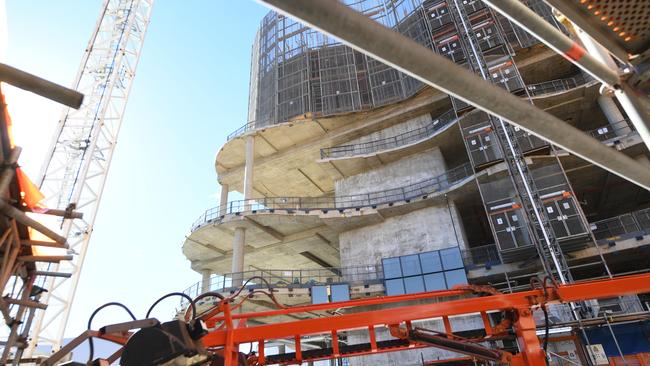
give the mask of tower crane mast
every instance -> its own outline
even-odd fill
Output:
[[[148,26],[154,0],[105,0],[98,20],[81,62],[73,87],[85,95],[84,104],[77,110],[66,108],[63,112],[41,170],[39,186],[46,198],[45,205],[50,208],[65,209],[73,208],[83,214],[83,219],[62,219],[59,226],[62,236],[66,237],[73,256],[73,260],[43,266],[44,272],[61,275],[38,278],[38,284],[48,291],[43,299],[47,306],[47,310],[38,312],[32,333],[32,339],[28,353],[32,353],[36,345],[51,345],[55,351],[61,346],[65,328],[77,287],[117,139]]]

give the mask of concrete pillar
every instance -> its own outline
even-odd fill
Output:
[[[618,136],[627,136],[632,130],[628,125],[622,113],[612,98],[608,97],[609,96],[600,95],[597,100],[599,106],[606,117],[615,134]]]
[[[201,289],[201,293],[209,292],[210,288],[210,283],[211,271],[206,269],[205,269],[200,273],[202,274]]]
[[[245,160],[244,183],[244,199],[248,200],[253,198],[253,184],[254,150],[254,135],[250,135],[246,136],[245,153]]]
[[[245,234],[245,228],[241,227],[236,227],[234,234],[233,242],[232,263],[231,272],[233,273],[232,286],[241,286],[243,282],[243,277],[240,275],[236,275],[244,271],[244,256]]]
[[[226,184],[221,184],[220,201],[220,216],[224,216],[227,212],[228,204],[229,186]]]
[[[623,81],[618,89],[614,90],[614,94],[631,121],[637,132],[645,143],[646,147],[650,148],[650,114],[646,109],[641,98],[636,95],[636,91],[634,90]],[[618,70],[618,67],[606,49],[596,42],[586,33],[576,27],[576,34],[582,42],[589,54],[613,70]]]

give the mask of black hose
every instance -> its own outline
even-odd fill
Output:
[[[549,365],[547,352],[549,335],[549,318],[547,309],[545,303],[541,308],[543,312],[544,316],[545,329],[544,332],[543,349],[545,353],[545,359],[547,366]]]
[[[121,303],[117,302],[109,302],[95,309],[88,320],[87,329],[90,330],[92,329],[92,322],[97,313],[103,309],[110,306],[117,306],[122,308],[130,315],[133,320],[136,320],[136,318],[130,309],[126,306]],[[89,336],[89,352],[88,365],[92,362],[94,355],[94,347],[93,338]]]
[[[150,315],[155,306],[163,300],[169,297],[174,296],[179,296],[184,298],[188,300],[192,310],[192,320],[196,319],[196,307],[194,301],[191,297],[184,293],[178,292],[173,292],[163,296],[154,302],[149,309],[146,314],[145,318],[149,318]]]

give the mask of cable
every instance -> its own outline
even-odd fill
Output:
[[[545,325],[544,334],[543,349],[545,353],[545,359],[547,366],[549,365],[547,349],[548,348],[549,330],[549,319],[548,312],[546,308],[546,303],[541,306],[544,316],[544,321]]]
[[[195,305],[198,304],[199,300],[201,300],[207,297],[216,297],[220,299],[220,300],[224,300],[225,298],[224,296],[217,292],[207,292],[205,293],[198,295],[200,296],[195,297],[193,301]],[[214,309],[218,307],[218,305],[214,306],[213,306],[208,309],[197,315],[197,317],[201,318],[206,314],[210,314],[210,312]],[[186,318],[187,312],[187,308],[185,311],[184,318]]]
[[[130,315],[133,320],[136,320],[136,318],[130,309],[126,306],[118,302],[110,302],[100,306],[94,311],[89,318],[87,326],[87,329],[90,330],[92,329],[92,322],[97,313],[103,309],[110,306],[117,306],[122,308]],[[89,352],[88,365],[92,362],[94,355],[94,348],[93,337],[89,337]]]
[[[196,307],[194,301],[191,297],[184,293],[178,292],[173,292],[163,296],[154,302],[149,309],[146,314],[145,318],[149,318],[150,315],[155,306],[163,300],[169,297],[174,296],[180,296],[188,300],[192,310],[192,320],[196,319]]]
[[[266,294],[276,305],[277,306],[281,308],[286,308],[288,307],[284,305],[279,302],[275,297],[273,293],[273,290],[271,286],[267,280],[262,277],[258,276],[253,276],[248,279],[242,284],[237,292],[231,296],[226,299],[227,300],[231,300],[239,296],[249,282],[255,279],[258,279],[265,284],[270,293]]]

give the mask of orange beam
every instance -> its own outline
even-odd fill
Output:
[[[364,299],[335,303],[301,306],[256,313],[231,314],[228,303],[221,305],[225,315],[211,319],[212,323],[225,320],[226,327],[212,332],[203,338],[203,342],[207,347],[224,346],[232,351],[240,343],[258,342],[268,339],[290,338],[304,335],[329,333],[334,336],[338,331],[373,328],[378,325],[410,324],[410,321],[442,317],[447,320],[449,316],[497,310],[517,309],[519,317],[514,325],[523,355],[517,355],[512,361],[513,366],[523,363],[532,366],[544,366],[545,361],[535,331],[535,326],[531,313],[531,307],[545,303],[570,302],[650,292],[650,273],[609,279],[570,284],[548,289],[548,297],[544,297],[544,290],[538,289],[509,294],[495,295],[424,304],[405,306],[333,316],[242,328],[233,328],[233,319],[247,319],[340,308],[367,306],[425,299],[430,299],[467,293],[467,291],[451,290],[417,294]],[[361,354],[377,352],[372,350]],[[421,347],[413,344],[408,347]],[[339,352],[335,349],[335,357]]]

